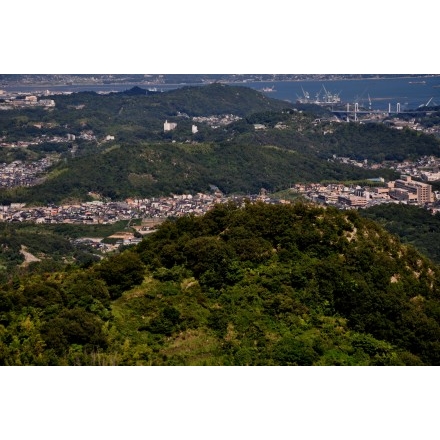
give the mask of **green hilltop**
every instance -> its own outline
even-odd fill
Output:
[[[62,271],[35,274],[13,279],[0,287],[0,363],[4,365],[437,365],[440,361],[439,268],[410,246],[405,246],[375,223],[362,218],[355,211],[343,212],[298,203],[294,205],[271,205],[259,203],[240,206],[233,204],[219,205],[202,217],[186,217],[164,223],[138,246],[115,254],[81,269],[71,267]]]

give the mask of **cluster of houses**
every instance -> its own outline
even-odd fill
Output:
[[[40,98],[35,95],[18,96],[17,94],[8,94],[3,91],[0,91],[0,97],[2,101],[0,105],[0,109],[7,110],[17,108],[36,107],[40,107],[51,108],[55,107],[55,100],[51,99]]]
[[[46,157],[35,162],[27,163],[18,160],[8,164],[4,163],[0,163],[0,188],[9,188],[21,186],[32,186],[39,182],[39,176],[54,163],[50,157]]]
[[[329,161],[337,162],[372,170],[375,170],[383,168],[395,170],[401,174],[408,175],[414,178],[427,182],[440,181],[440,158],[432,156],[424,156],[414,161],[407,160],[402,162],[394,161],[385,161],[381,163],[370,163],[367,159],[361,160],[351,159],[347,157],[341,157],[334,154]]]
[[[408,128],[417,131],[422,132],[427,134],[440,135],[440,126],[434,125],[431,127],[425,127],[418,122],[413,118],[407,121],[400,119],[397,117],[390,120],[383,121],[385,124],[392,128],[399,130],[403,130],[404,128]]]
[[[0,147],[10,148],[14,148],[19,147],[24,148],[35,145],[39,145],[43,143],[66,143],[74,141],[78,136],[69,133],[64,136],[59,135],[49,136],[45,134],[38,136],[33,137],[31,140],[11,141],[7,142],[4,137],[0,138]],[[96,136],[94,135],[92,131],[82,131],[78,137],[79,139],[90,140],[96,140]],[[41,128],[40,124],[34,124],[34,127]],[[105,138],[104,140],[109,140]]]
[[[57,205],[50,205],[42,207],[27,207],[23,204],[17,203],[13,203],[9,205],[0,206],[0,221],[13,222],[23,222],[28,221],[40,224],[55,224],[60,223],[83,224],[110,224],[120,220],[128,220],[132,218],[132,212],[129,206],[125,203],[105,203],[97,201],[98,202],[85,202],[80,204],[55,206]]]
[[[224,115],[214,115],[208,116],[192,117],[192,121],[196,123],[204,123],[208,125],[213,129],[230,124],[241,119],[241,118],[232,114],[226,114]],[[163,130],[165,133],[176,129],[178,125],[176,122],[170,122],[166,120],[163,126]],[[198,133],[198,129],[197,125],[193,124],[191,130],[193,135]],[[178,112],[177,116],[180,117],[189,118],[189,116],[185,113]]]
[[[415,178],[422,180],[426,182],[431,182],[440,180],[440,158],[432,156],[424,156],[415,161],[405,161],[400,163],[390,164],[387,166],[392,169],[393,169],[401,174],[409,175]]]
[[[195,195],[188,194],[176,195],[169,197],[165,197],[146,199],[127,199],[126,201],[129,206],[144,217],[153,218],[179,217],[190,214],[197,215],[202,215],[208,211],[214,204],[224,202],[228,200],[219,190],[211,194],[198,193]]]
[[[60,223],[83,224],[111,224],[121,220],[129,220],[135,218],[155,219],[159,218],[178,217],[189,214],[200,215],[206,212],[216,203],[229,200],[220,193],[209,195],[199,193],[194,196],[189,194],[147,199],[128,199],[123,202],[110,202],[96,201],[70,205],[35,207],[26,207],[22,204],[14,203],[10,205],[0,206],[0,221],[15,222],[31,221],[37,223],[53,224]],[[145,227],[140,232],[149,230],[151,228]]]
[[[110,224],[123,220],[128,220],[129,222],[126,230],[114,234],[106,238],[112,239],[114,243],[105,243],[100,239],[84,237],[73,241],[74,245],[81,246],[86,245],[102,252],[112,251],[122,245],[132,245],[140,242],[143,235],[150,233],[160,224],[168,218],[173,217],[180,217],[186,215],[203,215],[216,204],[228,202],[231,198],[225,197],[219,190],[211,194],[200,193],[196,195],[187,194],[147,199],[128,199],[123,202],[104,202],[100,201],[88,202],[72,205],[50,205],[42,207],[27,207],[20,203],[14,203],[0,207],[0,221],[13,223],[32,222],[38,224],[57,224],[61,223],[70,224]],[[266,196],[251,196],[252,200],[262,199],[269,200]],[[131,224],[133,219],[141,219],[141,223]]]
[[[214,129],[230,124],[237,121],[241,119],[240,117],[232,114],[225,114],[223,115],[215,115],[207,116],[193,117],[192,119],[194,122],[205,123]]]
[[[122,202],[111,202],[95,201],[69,205],[50,205],[42,207],[27,207],[23,204],[15,203],[8,205],[0,206],[0,221],[9,222],[33,222],[43,224],[69,223],[74,224],[111,224],[121,220],[143,219],[141,225],[131,226],[141,234],[147,233],[164,220],[171,217],[177,218],[187,215],[202,215],[212,208],[215,204],[224,203],[233,200],[239,201],[245,199],[254,200],[262,200],[268,203],[279,203],[279,201],[273,200],[266,196],[263,190],[261,194],[244,197],[226,197],[218,190],[209,194],[199,193],[195,195],[188,194],[146,199],[129,198]]]

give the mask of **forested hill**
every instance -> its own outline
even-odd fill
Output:
[[[155,197],[175,193],[180,194],[185,193],[208,192],[211,184],[217,186],[225,193],[257,194],[263,188],[272,191],[286,188],[294,181],[317,181],[323,179],[332,179],[336,181],[355,179],[359,180],[377,176],[387,176],[386,171],[374,172],[341,164],[332,164],[313,156],[270,145],[200,143],[196,145],[189,145],[185,143],[139,143],[135,145],[114,145],[103,148],[100,152],[60,162],[48,179],[38,186],[0,191],[0,201],[4,204],[15,202],[33,203],[39,205],[50,203],[60,204],[70,200],[87,200],[90,190],[113,200],[121,200],[131,197]]]
[[[154,121],[159,121],[162,125],[165,119],[182,114],[189,116],[201,116],[225,114],[234,114],[241,117],[257,112],[273,110],[281,110],[291,105],[286,102],[270,98],[248,87],[238,86],[229,86],[222,84],[213,84],[205,86],[189,86],[167,91],[161,93],[135,88],[135,93],[125,92],[102,95],[92,92],[83,92],[62,96],[55,96],[59,112],[69,111],[73,105],[85,105],[78,113],[99,121],[103,115],[107,115],[113,123],[118,124],[129,121],[133,124],[139,124],[146,125]]]
[[[240,86],[228,86],[224,84],[215,83],[210,85],[199,87],[185,87],[154,95],[155,100],[168,108],[168,111],[173,112],[177,110],[192,116],[200,116],[214,114],[220,114],[231,113],[243,117],[250,114],[263,111],[276,110],[282,110],[291,104],[280,100],[273,99],[248,87]]]
[[[378,170],[366,169],[333,161],[333,155],[372,162],[412,159],[425,155],[440,155],[440,142],[435,137],[409,130],[398,131],[380,124],[337,123],[330,113],[315,105],[296,105],[294,109],[289,103],[268,98],[263,94],[246,87],[212,84],[207,86],[186,87],[162,93],[149,93],[139,88],[107,95],[86,92],[54,97],[57,106],[47,110],[40,107],[8,110],[0,113],[0,130],[4,142],[26,141],[32,143],[27,147],[1,148],[0,162],[10,163],[15,160],[35,161],[49,154],[58,155],[58,160],[38,186],[0,190],[0,203],[20,202],[37,204],[58,203],[74,200],[86,200],[90,191],[117,200],[129,197],[150,197],[179,192],[205,192],[213,184],[225,193],[257,193],[262,187],[271,192],[286,188],[293,182],[360,180],[377,177],[393,180],[399,176],[392,171],[384,168]],[[174,130],[164,132],[165,120],[178,124]],[[197,133],[191,130],[197,125]]]
[[[63,272],[32,275],[12,280],[0,287],[0,363],[8,365],[270,365],[439,365],[440,358],[440,269],[412,248],[404,246],[375,223],[362,218],[354,211],[344,212],[301,204],[289,205],[272,205],[256,203],[240,207],[233,204],[219,205],[202,217],[184,217],[164,224],[135,248],[128,249],[82,269],[71,267]]]

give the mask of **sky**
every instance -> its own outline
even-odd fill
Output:
[[[402,3],[373,0],[358,2],[343,0],[332,2],[321,0],[294,3],[290,6],[280,0],[246,2],[242,0],[225,0],[218,2],[197,0],[157,2],[142,2],[128,0],[103,4],[95,0],[84,0],[57,2],[50,0],[23,0],[19,2],[3,2],[1,10],[0,38],[3,43],[0,58],[1,73],[295,73],[437,73],[436,45],[438,24],[437,14],[432,12],[431,2],[424,0]]]
[[[436,51],[438,16],[427,1],[401,3],[372,0],[368,2],[339,1],[289,2],[276,0],[245,2],[241,0],[144,2],[129,0],[123,2],[23,0],[1,5],[1,32],[0,73],[214,73],[440,73]],[[2,431],[10,434],[4,438],[23,438],[43,433],[46,438],[185,438],[198,439],[313,438],[429,438],[436,427],[435,402],[439,391],[436,368],[297,368],[234,367],[164,368],[24,368],[3,367],[0,375]]]

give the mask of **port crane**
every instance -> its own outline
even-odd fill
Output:
[[[302,91],[304,96],[304,98],[309,99],[310,97],[309,93],[305,91],[304,90],[302,86],[301,87]]]
[[[426,104],[423,104],[418,107],[418,108],[427,107],[428,107],[431,102],[433,98],[434,97],[431,97]]]

